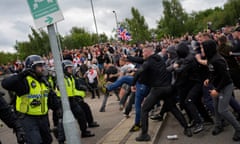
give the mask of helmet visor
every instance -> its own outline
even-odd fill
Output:
[[[33,66],[44,66],[45,64],[45,62],[41,60],[42,61],[34,61],[32,65]]]

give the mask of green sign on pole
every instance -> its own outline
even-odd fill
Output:
[[[30,8],[30,10],[32,14],[36,27],[39,28],[49,25],[62,20],[64,19],[61,11],[58,5],[57,0],[27,0],[28,4]]]

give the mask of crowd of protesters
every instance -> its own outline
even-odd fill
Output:
[[[238,54],[240,51],[240,26],[227,26],[216,31],[208,29],[195,35],[187,34],[179,38],[165,38],[158,42],[147,42],[130,45],[118,42],[101,44],[70,50],[66,49],[62,51],[62,59],[71,61],[73,65],[73,76],[83,78],[88,89],[91,93],[91,99],[100,98],[100,87],[104,95],[103,102],[99,112],[107,112],[106,105],[108,96],[112,94],[112,90],[119,101],[119,108],[128,117],[134,103],[135,103],[135,121],[129,132],[142,131],[135,141],[148,141],[151,139],[148,133],[148,120],[149,112],[153,109],[155,105],[162,105],[160,113],[149,117],[153,120],[162,120],[166,112],[171,111],[184,129],[184,134],[189,137],[204,130],[204,123],[210,123],[215,125],[212,131],[213,136],[221,133],[228,122],[233,126],[235,132],[232,138],[235,141],[240,141],[240,123],[236,120],[240,120],[240,103],[236,100],[233,92],[234,88],[240,88],[240,67]],[[24,68],[23,62],[17,62],[13,65],[7,64],[0,66],[0,75],[21,72]],[[49,71],[54,71],[54,62],[52,54],[43,57]],[[182,113],[183,109],[186,113],[186,117]],[[230,104],[232,111],[227,108]],[[50,74],[55,77],[54,73]]]

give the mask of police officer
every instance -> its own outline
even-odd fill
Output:
[[[21,144],[25,143],[25,133],[21,125],[19,120],[17,118],[15,114],[11,109],[7,103],[2,96],[5,94],[1,92],[0,93],[0,117],[3,122],[10,128],[13,128],[16,133],[17,140],[19,144]]]
[[[84,111],[80,106],[78,102],[78,97],[86,93],[84,91],[80,91],[76,89],[75,80],[72,73],[73,73],[73,65],[72,61],[68,60],[63,60],[62,63],[62,65],[64,73],[64,80],[66,88],[66,90],[69,100],[71,110],[74,116],[77,120],[80,127],[81,133],[82,131],[81,136],[84,137],[90,137],[95,136],[94,134],[87,130],[87,123],[86,116]],[[59,90],[57,90],[57,95],[60,96]]]
[[[48,109],[51,108],[54,110],[57,110],[59,105],[56,100],[56,95],[53,94],[48,87],[48,83],[43,74],[45,70],[45,63],[41,57],[37,55],[31,55],[26,58],[25,63],[25,70],[16,75],[11,76],[7,78],[2,81],[2,87],[8,90],[16,93],[16,102],[15,106],[16,112],[23,127],[26,134],[26,144],[49,144],[52,142],[52,138],[50,132],[48,116]]]
[[[78,77],[74,77],[76,89],[75,93],[77,101],[78,101],[78,103],[85,113],[87,122],[88,123],[88,127],[91,128],[95,127],[99,127],[100,125],[95,121],[94,120],[91,108],[90,108],[89,104],[84,101],[84,99],[86,95],[87,85],[84,78]]]

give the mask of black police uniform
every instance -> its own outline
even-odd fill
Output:
[[[16,133],[17,140],[19,144],[21,144],[25,142],[25,134],[23,129],[20,123],[15,114],[11,109],[7,103],[2,96],[5,94],[1,92],[0,93],[0,117],[3,122],[10,128],[13,128]]]
[[[42,143],[47,144],[51,144],[52,142],[52,138],[50,132],[49,122],[47,110],[50,108],[54,110],[57,110],[60,104],[56,101],[57,99],[56,95],[51,95],[46,93],[44,96],[44,100],[46,97],[47,103],[43,104],[39,101],[34,100],[29,103],[28,103],[23,106],[27,107],[26,112],[20,111],[22,110],[17,110],[17,103],[16,106],[16,112],[26,134],[26,143],[29,144],[38,144]],[[36,85],[37,84],[38,84],[47,88],[48,84],[47,80],[43,76],[39,75],[35,72],[35,66],[38,64],[42,65],[45,63],[44,62],[40,56],[34,55],[30,55],[32,56],[27,57],[25,61],[26,70],[23,71],[16,75],[13,75],[4,79],[2,82],[2,87],[8,90],[8,91],[12,91],[16,93],[17,97],[21,100],[22,96],[26,96],[29,100],[30,99],[35,96],[30,94],[31,89],[35,89]],[[29,113],[29,109],[33,109],[34,106],[36,108],[43,105],[47,107],[44,107],[44,113],[40,114],[33,115]],[[31,85],[29,82],[28,78],[32,79]],[[43,95],[41,94],[40,94],[42,98]],[[20,107],[22,106],[23,102]],[[16,102],[18,102],[17,99]]]

